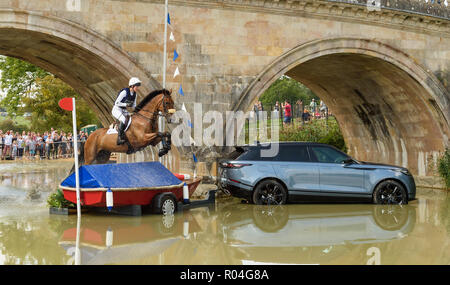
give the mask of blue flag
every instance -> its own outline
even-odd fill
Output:
[[[181,84],[178,92],[179,92],[179,95],[180,93],[183,97],[184,95],[184,94]]]
[[[169,26],[171,24],[170,19],[170,15],[168,12],[167,19]]]
[[[174,50],[174,54],[173,61],[175,61],[178,57],[179,56],[176,50]]]
[[[193,154],[193,158],[195,163],[199,162],[198,161],[194,153]]]

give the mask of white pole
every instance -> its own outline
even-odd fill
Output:
[[[168,16],[168,0],[165,0],[165,15],[164,20],[165,18],[164,39],[164,45],[163,64],[163,87],[165,90],[166,86],[166,70],[167,52],[167,34]]]
[[[79,179],[78,152],[77,137],[76,116],[76,111],[75,98],[72,98],[72,102],[73,108],[72,112],[73,122],[73,135],[74,151],[75,169],[76,187],[77,207],[77,216],[80,217],[81,215],[80,194]]]
[[[80,242],[80,233],[81,221],[81,217],[82,216],[78,215],[77,220],[77,231],[76,240],[75,257],[75,265],[81,265],[81,259]]]
[[[165,15],[164,20],[165,18],[164,24],[165,22],[164,29],[164,44],[163,63],[163,89],[167,88],[166,87],[166,77],[167,47],[167,35],[168,15],[168,0],[165,0]],[[163,132],[164,130],[163,122],[163,118],[160,113],[159,117],[159,121],[158,124],[159,132]],[[162,157],[159,157],[159,162],[162,163],[163,159]],[[159,146],[159,150],[163,149],[162,148],[162,143],[160,143]]]

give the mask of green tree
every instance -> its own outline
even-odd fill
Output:
[[[58,104],[59,100],[65,97],[75,97],[77,101],[77,129],[88,124],[100,124],[98,118],[83,99],[68,85],[44,70],[27,62],[14,58],[0,56],[0,67],[1,75],[0,82],[2,91],[6,94],[0,103],[10,114],[22,114],[26,112],[32,113],[30,130],[42,132],[48,130],[52,127],[56,129],[60,129],[69,132],[72,128],[72,116],[70,112],[61,109]]]
[[[23,131],[29,131],[29,129],[27,125],[22,124],[18,123],[13,120],[9,118],[7,118],[7,119],[0,121],[0,130],[6,131],[11,130],[15,131],[13,132],[17,132],[21,133]]]
[[[69,86],[59,79],[54,77],[53,75],[47,75],[46,77],[36,79],[36,83],[39,87],[34,96],[24,98],[25,107],[23,109],[32,113],[31,120],[31,129],[40,132],[48,130],[51,127],[69,132],[72,130],[72,113],[62,109],[57,105],[61,98],[74,97],[77,103],[77,128],[79,129],[83,126],[89,124],[95,124],[100,125],[100,123],[94,112],[90,108],[86,102]]]
[[[317,101],[319,99],[312,91],[297,81],[287,76],[282,76],[275,81],[260,97],[259,101],[260,100],[266,110],[270,110],[275,104],[277,100],[280,104],[286,100],[292,105],[296,103],[300,99],[303,101],[304,105],[309,104],[313,98]]]
[[[7,95],[2,99],[1,104],[10,113],[22,114],[23,99],[31,95],[35,87],[35,83],[38,78],[42,78],[50,74],[42,69],[30,63],[11,57],[0,56],[0,68],[1,72],[0,85],[1,90]]]
[[[446,148],[444,153],[439,157],[438,162],[438,172],[442,179],[443,179],[445,185],[449,190],[450,188],[450,148]]]

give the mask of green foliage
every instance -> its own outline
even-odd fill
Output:
[[[438,160],[438,172],[444,181],[445,184],[447,188],[450,188],[450,149],[448,147]]]
[[[42,132],[47,130],[51,127],[68,132],[72,131],[72,113],[62,109],[58,105],[59,100],[66,97],[75,97],[77,104],[77,127],[79,130],[82,126],[90,124],[95,124],[99,125],[100,123],[95,114],[84,100],[69,86],[59,79],[51,75],[48,75],[43,78],[36,79],[36,83],[39,87],[36,96],[24,99],[24,102],[26,106],[25,109],[32,114],[31,119],[31,129]]]
[[[21,110],[23,99],[33,94],[34,86],[37,79],[44,77],[50,73],[32,64],[15,58],[0,56],[0,70],[2,71],[0,81],[0,89],[6,93],[5,99],[3,97],[1,104],[10,113],[22,114],[23,110]]]
[[[288,125],[282,125],[282,119],[279,120],[279,134],[278,141],[292,141],[315,142],[323,143],[331,145],[347,153],[347,148],[337,120],[332,116],[330,116],[327,123],[326,119],[317,119],[307,122],[303,125],[299,119]],[[266,123],[267,127],[266,130],[267,134],[267,138],[262,138],[260,133],[258,139],[259,140],[263,141],[266,139],[271,139],[271,131],[272,121],[269,119]],[[249,141],[249,125],[246,124],[244,129],[245,135],[245,143],[254,143]],[[254,128],[252,124],[251,128]]]
[[[278,79],[261,95],[259,99],[266,110],[270,110],[275,104],[277,100],[280,104],[286,100],[292,105],[296,103],[300,98],[303,102],[304,106],[309,105],[312,99],[319,100],[319,98],[309,89],[297,81],[286,76],[283,76]]]
[[[291,124],[283,127],[282,130],[280,127],[279,141],[299,141],[314,142],[325,143],[334,146],[342,151],[347,152],[347,148],[342,134],[338,124],[334,117],[329,117],[328,122],[328,127],[325,119],[315,119],[308,123],[306,123],[302,126],[300,122],[296,122],[295,124]]]
[[[15,121],[10,118],[6,118],[6,119],[0,121],[0,130],[2,130],[5,132],[9,130],[14,130],[12,131],[17,132],[21,133],[23,131],[29,131],[29,127],[26,124]]]
[[[72,113],[61,109],[58,104],[59,100],[65,97],[75,97],[77,101],[77,127],[79,128],[85,125],[92,124],[101,125],[95,114],[84,100],[69,86],[59,79],[47,72],[29,63],[18,59],[7,57],[0,57],[0,61],[1,79],[0,80],[1,88],[7,95],[2,99],[1,104],[10,114],[15,114],[19,115],[28,112],[32,113],[30,125],[30,130],[41,132],[46,131],[52,128],[69,132],[72,130]]]
[[[64,196],[63,192],[59,189],[57,189],[56,192],[55,192],[50,195],[49,196],[47,200],[47,204],[49,207],[62,208],[75,208],[75,204],[72,203],[64,198]]]

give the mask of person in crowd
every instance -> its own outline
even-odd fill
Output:
[[[18,151],[17,144],[17,140],[15,140],[14,142],[13,140],[12,147],[11,157],[14,161],[17,157],[17,149]]]
[[[276,101],[274,108],[274,111],[280,111],[280,108],[279,101]]]
[[[282,106],[284,110],[284,119],[283,124],[289,124],[291,123],[292,113],[291,106],[287,100],[285,100],[285,102]]]
[[[46,156],[48,160],[49,158],[50,160],[50,155],[53,148],[53,140],[51,135],[47,135],[47,137],[45,141]]]
[[[30,139],[30,140],[29,146],[30,158],[34,160],[35,159],[36,149],[36,138],[33,134]]]
[[[4,158],[12,156],[11,155],[11,151],[13,135],[12,136],[13,131],[11,130],[9,130],[4,137],[4,147],[3,156]]]
[[[274,108],[274,115],[277,117],[281,116],[279,115],[280,113],[280,107],[281,109],[279,102],[280,101],[276,101]]]
[[[296,108],[297,106],[296,113],[296,118],[301,117],[303,112],[303,102],[300,98],[298,101],[297,99],[296,106],[297,104]]]
[[[327,107],[325,103],[321,100],[320,103],[319,109],[320,111],[320,115],[321,117],[325,117],[327,112]]]
[[[43,149],[44,145],[42,136],[41,136],[39,132],[36,137],[36,154],[39,153],[39,158],[42,159],[43,159],[44,155],[43,154]]]
[[[313,113],[313,117],[316,112],[317,104],[314,98],[313,98],[310,104],[310,111],[312,115]]]
[[[3,155],[4,141],[4,135],[2,130],[0,130],[0,158],[3,159]]]
[[[305,108],[302,115],[302,121],[305,122],[309,121],[310,114],[309,113],[307,108]]]
[[[24,155],[27,157],[29,157],[29,140],[31,136],[31,133],[29,132],[28,131],[24,137],[23,135],[23,139],[25,143],[24,151]]]
[[[25,143],[22,136],[20,134],[17,140],[18,150],[18,158],[22,159],[23,158],[24,150]]]
[[[62,131],[61,138],[61,143],[60,148],[61,152],[59,153],[61,153],[61,157],[66,158],[67,156],[67,138],[65,133],[63,132]]]
[[[73,140],[72,133],[69,132],[67,140],[68,141],[67,145],[68,147],[68,151],[69,157],[72,157],[73,153]]]
[[[58,154],[60,143],[61,142],[60,137],[57,131],[54,131],[52,136],[53,142],[52,158],[55,159],[59,158],[58,157]]]

